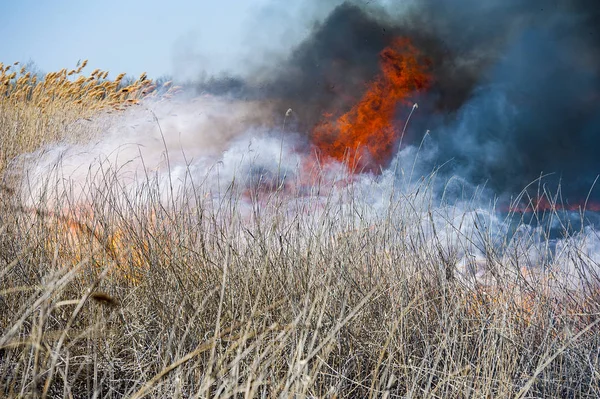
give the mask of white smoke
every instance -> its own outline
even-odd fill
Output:
[[[131,108],[124,115],[100,118],[95,122],[105,126],[103,134],[92,142],[77,144],[56,144],[23,157],[24,170],[21,188],[26,203],[33,205],[32,201],[42,197],[46,201],[58,200],[68,193],[70,204],[87,200],[85,193],[91,187],[98,187],[118,181],[121,187],[133,192],[150,179],[158,179],[160,185],[176,191],[184,186],[186,179],[191,178],[196,185],[202,183],[208,190],[219,190],[219,181],[226,185],[236,177],[244,184],[256,174],[267,173],[269,178],[276,178],[271,174],[278,169],[281,176],[290,177],[298,167],[299,157],[294,151],[294,143],[290,134],[284,142],[281,130],[269,127],[272,118],[269,109],[262,104],[228,100],[212,97],[202,97],[197,99],[145,104],[143,107]]]
[[[526,269],[555,274],[557,283],[580,289],[586,280],[598,281],[600,257],[600,238],[596,230],[589,226],[564,238],[550,237],[544,225],[514,224],[514,220],[494,210],[493,193],[471,185],[459,176],[446,181],[430,170],[437,151],[433,143],[406,147],[399,151],[389,167],[378,175],[366,173],[349,176],[345,167],[339,163],[317,164],[299,135],[284,129],[285,115],[275,115],[264,103],[236,101],[215,97],[202,97],[192,100],[176,100],[131,108],[122,115],[98,118],[94,123],[104,128],[104,132],[90,142],[75,144],[60,143],[22,157],[23,172],[20,185],[23,203],[30,207],[55,209],[62,206],[83,206],[98,199],[97,192],[110,192],[112,197],[121,196],[130,200],[150,187],[158,187],[158,199],[168,206],[169,200],[194,188],[193,194],[219,202],[235,188],[239,192],[264,188],[263,196],[278,192],[285,196],[287,217],[291,220],[301,214],[305,224],[311,228],[326,226],[333,237],[355,229],[381,225],[383,221],[415,238],[425,253],[438,253],[467,284],[492,284],[495,278],[517,278]],[[239,209],[251,219],[257,197],[242,199]],[[319,170],[318,179],[313,179],[307,167]]]

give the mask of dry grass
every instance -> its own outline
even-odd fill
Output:
[[[62,140],[77,140],[89,135],[89,131],[73,126],[73,122],[85,120],[101,112],[115,112],[138,103],[141,99],[155,95],[161,90],[171,92],[161,94],[168,97],[178,88],[170,86],[170,82],[165,83],[166,87],[159,88],[144,74],[129,84],[124,84],[125,73],[120,74],[113,80],[108,79],[108,71],[95,70],[88,76],[81,74],[88,61],[83,61],[78,68],[70,70],[64,69],[57,72],[51,72],[41,78],[15,63],[11,65],[0,64],[0,126],[2,126],[2,145],[0,149],[0,173],[6,168],[8,162],[18,155],[35,150],[45,144]]]
[[[350,185],[336,191],[324,183],[311,194],[283,191],[247,193],[233,189],[216,199],[195,185],[182,192],[165,192],[150,179],[133,197],[123,195],[116,176],[107,173],[105,188],[88,189],[84,209],[71,203],[68,196],[57,198],[53,209],[27,206],[8,188],[0,193],[0,393],[6,397],[428,397],[600,397],[600,311],[597,266],[574,246],[568,258],[586,278],[578,288],[563,283],[560,266],[547,259],[536,274],[523,267],[523,255],[508,251],[509,236],[498,239],[482,224],[466,234],[449,219],[442,232],[434,221],[453,208],[432,200],[430,180],[394,199],[377,218]],[[8,142],[12,155],[38,146],[51,137],[34,140],[30,137],[49,131],[23,99],[11,106],[5,98],[0,105],[28,110],[19,120],[25,124],[6,136],[15,119],[0,119],[3,138],[23,134],[26,144]],[[460,276],[457,255],[448,244],[451,233],[460,248],[477,240],[488,250],[484,264],[485,276]],[[519,238],[525,244],[534,238],[526,234]]]

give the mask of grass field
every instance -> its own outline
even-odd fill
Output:
[[[102,135],[104,125],[80,121],[116,118],[124,108],[135,107],[157,89],[145,76],[126,87],[99,70],[84,78],[80,70],[62,71],[37,79],[13,66],[0,69],[0,116],[2,188],[0,192],[0,394],[4,397],[409,397],[422,398],[475,397],[600,397],[600,297],[595,230],[580,230],[555,243],[546,230],[522,224],[510,228],[490,210],[481,209],[477,197],[457,204],[437,198],[435,173],[417,183],[402,184],[385,192],[383,204],[364,201],[369,183],[338,184],[324,175],[307,186],[244,186],[244,176],[237,176],[218,194],[191,178],[175,189],[149,176],[131,191],[122,185],[118,168],[107,168],[73,197],[67,183],[60,191],[48,186],[33,197],[23,195],[21,183],[27,165],[20,156],[58,142],[85,142]]]

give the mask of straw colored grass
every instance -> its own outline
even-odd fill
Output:
[[[79,140],[87,137],[91,134],[90,129],[81,128],[73,123],[84,121],[101,112],[117,112],[136,104],[143,98],[155,96],[159,93],[166,99],[179,89],[168,82],[159,88],[144,74],[129,84],[124,84],[125,73],[121,73],[112,80],[108,78],[109,72],[96,69],[88,76],[82,73],[87,64],[86,59],[75,69],[47,73],[44,77],[39,77],[17,63],[6,65],[0,63],[0,126],[2,126],[2,146],[0,146],[0,173],[4,170],[11,159],[18,155],[36,150],[45,144],[63,140]]]
[[[456,266],[443,256],[444,240],[427,238],[426,230],[416,229],[428,216],[415,211],[418,201],[409,197],[391,205],[393,212],[375,225],[360,217],[367,211],[362,205],[347,207],[333,200],[316,211],[310,204],[289,216],[290,193],[274,193],[269,203],[257,203],[263,216],[250,218],[240,205],[248,198],[234,195],[218,206],[207,200],[196,202],[178,196],[166,208],[150,190],[131,201],[100,193],[88,197],[93,210],[83,215],[65,202],[53,214],[20,207],[14,197],[4,195],[0,211],[1,284],[0,388],[5,396],[96,397],[292,397],[598,397],[600,299],[595,280],[575,290],[541,273],[535,281],[521,271],[518,258],[490,250],[487,267],[498,266],[495,278],[472,285],[446,271]],[[431,212],[440,212],[430,204]]]
[[[600,397],[600,295],[596,265],[574,242],[565,257],[584,278],[577,288],[564,282],[561,265],[544,258],[533,268],[524,268],[523,255],[509,249],[510,236],[498,238],[482,223],[466,235],[450,218],[442,230],[434,221],[453,211],[452,204],[436,202],[432,193],[433,175],[412,189],[400,190],[378,216],[351,186],[336,188],[325,181],[312,192],[236,190],[236,183],[217,200],[201,187],[191,185],[174,193],[149,180],[132,196],[123,194],[116,171],[108,172],[105,185],[88,185],[83,209],[66,194],[31,207],[7,186],[0,191],[0,396],[12,398],[39,397],[173,398],[194,397],[382,397],[391,398]],[[0,129],[11,145],[4,159],[67,135],[53,118],[68,115],[70,121],[113,106],[111,101],[82,93],[58,95],[45,117],[37,99],[21,94],[2,98],[0,105],[15,115],[0,117]],[[477,239],[488,253],[483,264],[469,264],[487,270],[483,275],[462,275],[455,247],[470,246]],[[45,78],[62,87],[85,91],[88,83],[68,81],[68,70]],[[525,245],[536,239],[527,229],[518,239]],[[461,223],[474,216],[466,205]],[[64,102],[72,105],[63,115],[58,108]],[[93,71],[91,83],[104,74]]]

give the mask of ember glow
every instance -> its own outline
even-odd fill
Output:
[[[524,213],[553,212],[559,211],[578,212],[600,212],[600,203],[594,201],[582,200],[570,203],[563,203],[560,199],[552,198],[543,195],[538,198],[533,198],[526,201],[522,201],[507,208],[509,212]]]
[[[340,161],[347,161],[350,169],[367,169],[376,170],[381,166],[386,166],[392,157],[400,132],[398,127],[404,125],[396,117],[398,106],[412,106],[410,100],[412,95],[429,87],[432,78],[427,72],[428,64],[408,38],[398,38],[380,53],[380,73],[368,86],[360,101],[347,112],[337,117],[332,113],[325,113],[324,118],[315,128],[312,134],[312,141],[322,156]]]

